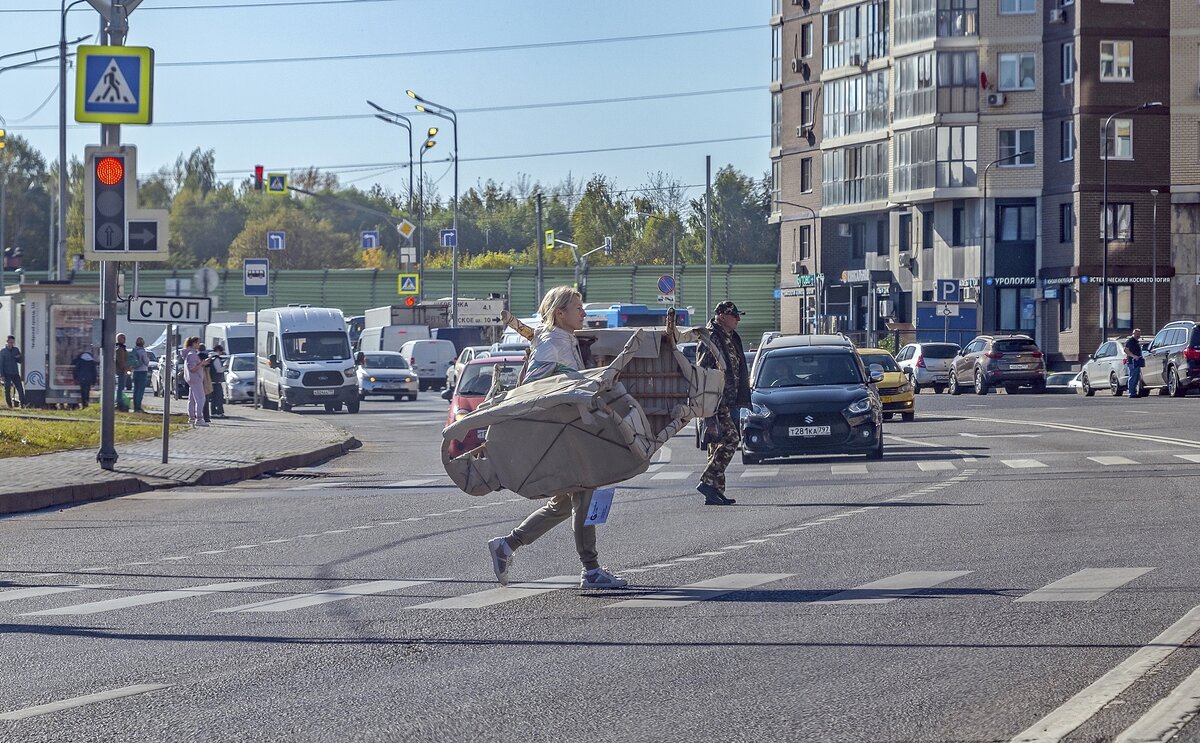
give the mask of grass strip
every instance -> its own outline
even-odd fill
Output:
[[[90,409],[79,411],[44,411],[55,415],[42,416],[40,411],[37,417],[26,415],[0,415],[0,458],[29,456],[78,448],[98,448],[100,443],[99,410],[92,414]],[[114,434],[116,443],[155,439],[161,435],[161,415],[119,413],[114,425]],[[172,433],[187,429],[186,421],[171,424]]]

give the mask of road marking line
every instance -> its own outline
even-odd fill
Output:
[[[1133,460],[1120,456],[1093,456],[1086,459],[1105,466],[1135,465],[1139,464]]]
[[[372,524],[367,525],[363,525],[352,527],[352,530],[366,530],[376,528],[376,525]]]
[[[190,588],[139,594],[120,598],[22,614],[21,616],[52,616],[93,614],[108,611],[142,606],[222,592],[239,591],[273,584],[279,581],[236,581],[226,583],[212,584]]]
[[[282,538],[280,539],[270,540],[264,543],[267,544],[277,544],[286,543],[292,541],[291,538]]]
[[[386,484],[384,487],[391,488],[396,488],[419,487],[436,481],[436,477],[429,479],[416,479],[397,481]]]
[[[102,567],[93,567],[81,568],[76,572],[100,572],[113,569],[111,566],[104,566]],[[181,559],[187,559],[185,558],[178,558]]]
[[[945,446],[901,437],[887,434],[887,438],[904,443],[920,446],[934,448],[946,448]]]
[[[1115,739],[1115,743],[1139,743],[1145,741],[1167,741],[1174,737],[1200,710],[1200,669],[1197,669],[1144,715],[1125,730]]]
[[[685,557],[675,558],[674,562],[685,562],[700,561],[705,559],[704,557],[694,556],[689,556]]]
[[[1038,460],[1030,459],[1014,459],[1012,460],[1001,460],[1003,464],[1011,468],[1017,469],[1026,468],[1039,468],[1048,466]]]
[[[667,464],[671,462],[673,453],[672,448],[663,445],[652,459],[652,464]]]
[[[1200,606],[1196,606],[1147,644],[1029,728],[1014,737],[1010,743],[1047,743],[1061,740],[1091,718],[1128,688],[1164,661],[1200,630]]]
[[[1130,432],[1096,428],[1091,428],[1066,424],[1023,420],[1017,421],[1002,419],[971,417],[965,417],[961,420],[998,423],[1013,425],[1042,427],[1074,432],[1120,438],[1126,440],[1133,439],[1193,448],[1194,449],[1200,448],[1200,441],[1170,438]]]
[[[741,477],[746,478],[756,478],[760,477],[773,478],[778,477],[780,473],[780,468],[776,467],[769,467],[765,468],[758,468],[751,470],[745,470],[741,473]]]
[[[93,704],[137,695],[170,688],[174,685],[154,684],[143,684],[125,687],[36,706],[1,714],[0,721],[15,721],[46,714]]]
[[[72,592],[80,590],[106,588],[113,584],[79,584],[68,586],[56,586],[34,587],[0,591],[0,602],[6,602],[49,595]]]
[[[671,472],[663,471],[655,474],[649,479],[654,480],[682,480],[686,479],[691,475],[691,471],[677,472]]]
[[[530,582],[520,583],[426,603],[411,607],[413,609],[471,609],[488,607],[571,587],[578,587],[580,580],[579,575],[562,575]]]
[[[1056,602],[1089,601],[1097,600],[1142,575],[1155,569],[1154,568],[1093,568],[1081,570],[1051,583],[1028,594],[1017,598],[1014,602]]]
[[[723,551],[713,551],[709,552],[698,553],[699,556],[721,556],[725,554]]]
[[[180,561],[185,560],[190,558],[190,556],[175,556],[171,557],[167,557],[159,558],[159,561]]]
[[[1175,457],[1191,462],[1196,463],[1200,463],[1200,454],[1176,454]]]
[[[955,470],[956,468],[952,462],[944,461],[922,461],[918,463],[918,468],[923,471]]]
[[[261,545],[253,544],[248,545],[241,545],[235,546],[230,549],[234,550],[242,550],[255,548]]]
[[[202,555],[207,555],[222,554],[228,551],[221,549],[219,550],[209,550],[196,553]]]
[[[738,550],[747,548],[748,545],[742,544],[736,545],[729,545],[720,549],[727,550]]]
[[[675,565],[672,563],[661,563],[657,564],[652,564],[643,567],[649,569],[654,569],[672,567]]]
[[[867,583],[814,602],[818,604],[836,604],[847,605],[870,604],[884,604],[972,573],[972,571],[908,571],[880,580]]]
[[[831,474],[837,475],[850,474],[868,474],[868,469],[866,464],[835,464],[831,466]]]
[[[767,539],[748,539],[743,541],[747,544],[755,544],[764,543],[770,541]]]
[[[424,584],[430,581],[380,580],[321,591],[278,598],[217,610],[212,613],[255,612],[283,612],[396,590]]]
[[[732,574],[669,589],[637,598],[608,604],[604,608],[653,608],[685,606],[731,593],[748,589],[790,577],[794,574]]]

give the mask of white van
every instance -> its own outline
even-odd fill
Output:
[[[368,327],[363,329],[355,346],[355,352],[388,351],[399,351],[404,344],[410,341],[430,338],[429,327],[421,325],[393,325],[389,326]]]
[[[340,410],[344,404],[349,413],[358,413],[360,405],[355,368],[342,311],[335,309],[300,306],[267,309],[259,312],[259,330],[256,348],[260,395],[266,408],[287,410],[300,405],[324,405],[328,412]]]
[[[420,389],[425,390],[430,388],[443,389],[445,385],[447,368],[455,361],[457,354],[453,342],[446,340],[416,340],[405,343],[399,351],[417,373],[420,379]]]
[[[237,322],[233,323],[212,323],[206,327],[204,335],[204,344],[208,350],[212,350],[216,345],[221,345],[224,349],[226,355],[243,354],[253,353],[255,349],[254,328],[253,323]]]

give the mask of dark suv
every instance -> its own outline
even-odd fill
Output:
[[[1156,334],[1149,347],[1144,353],[1145,366],[1142,370],[1138,394],[1145,395],[1152,388],[1159,388],[1166,394],[1178,397],[1185,396],[1191,388],[1200,387],[1200,323],[1193,321],[1176,321],[1166,325]]]
[[[950,363],[949,388],[950,393],[956,395],[963,391],[964,385],[973,386],[975,394],[984,395],[994,386],[1003,386],[1009,394],[1015,393],[1018,388],[1025,386],[1031,387],[1034,392],[1044,392],[1046,384],[1043,354],[1033,339],[1026,335],[976,336]]]
[[[865,454],[870,460],[883,457],[882,408],[876,385],[883,379],[881,369],[867,370],[853,346],[847,341],[826,336],[797,336],[781,338],[760,349],[752,374],[751,408],[744,419],[742,461],[746,464],[757,464],[765,458],[820,454]]]

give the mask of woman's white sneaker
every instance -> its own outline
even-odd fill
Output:
[[[586,569],[582,572],[580,588],[623,588],[628,586],[628,581],[621,577],[613,574],[603,567],[591,569]]]
[[[506,537],[498,537],[489,540],[487,544],[497,579],[502,586],[508,586],[508,574],[514,559],[514,552],[507,542]]]

